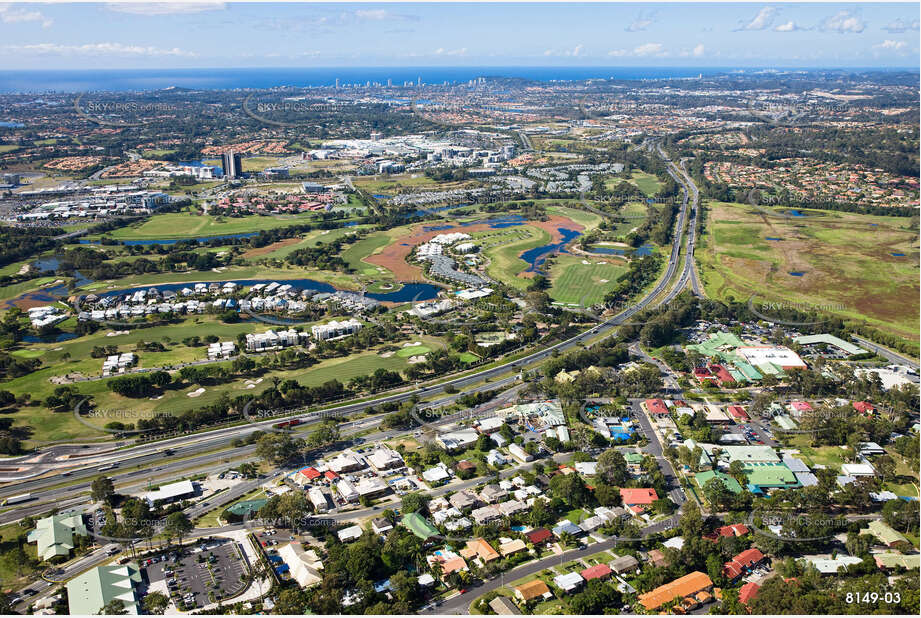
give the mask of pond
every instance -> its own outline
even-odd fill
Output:
[[[596,246],[587,248],[586,251],[589,253],[605,255],[619,255],[624,256],[629,255],[641,257],[651,255],[654,251],[654,247],[646,243],[638,247],[634,248],[630,247],[618,247]]]
[[[33,343],[57,343],[74,339],[78,337],[75,333],[62,332],[55,335],[51,335],[42,337],[34,335],[24,335],[22,339],[24,342]]]
[[[568,253],[565,248],[566,245],[581,234],[581,232],[564,228],[558,228],[561,238],[558,242],[545,245],[528,250],[522,253],[519,257],[530,265],[525,272],[532,272],[544,274],[539,268],[546,260],[549,255],[556,253]]]

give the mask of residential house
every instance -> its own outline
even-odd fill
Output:
[[[585,581],[579,573],[573,572],[554,577],[554,584],[566,593],[570,594],[581,588]]]
[[[553,596],[549,588],[546,583],[539,579],[534,580],[515,587],[515,596],[522,601],[526,603],[536,599],[549,599]]]

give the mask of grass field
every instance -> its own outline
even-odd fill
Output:
[[[187,213],[167,213],[152,216],[148,220],[109,232],[107,236],[117,240],[141,240],[186,238],[247,233],[283,227],[303,222],[306,218],[279,218],[255,215],[238,218],[220,217]]]
[[[552,299],[558,302],[578,305],[582,303],[588,306],[602,301],[605,294],[615,286],[617,278],[627,271],[626,264],[609,263],[594,259],[586,259],[581,256],[560,255],[554,258],[554,264],[550,271],[552,286],[549,292]],[[582,264],[587,260],[592,264]]]
[[[648,196],[652,196],[660,190],[662,183],[655,175],[636,170],[632,173],[630,181],[634,184],[643,192]]]
[[[569,218],[584,227],[583,233],[587,233],[596,228],[601,224],[602,218],[598,215],[581,209],[555,206],[546,208],[548,213],[558,215]]]
[[[142,153],[144,157],[148,158],[155,157],[161,157],[166,155],[171,154],[176,152],[176,150],[170,149],[149,149],[151,150],[146,150]]]
[[[0,153],[7,153],[12,152],[19,149],[20,146],[13,144],[4,144],[0,146]]]
[[[871,324],[898,335],[916,337],[919,332],[918,232],[909,228],[909,219],[835,212],[803,210],[805,217],[770,216],[748,205],[710,202],[707,217],[707,230],[695,254],[700,266],[700,273],[708,295],[715,298],[744,300],[756,295],[758,299],[815,306],[845,318],[865,319]],[[904,258],[891,254],[902,253]]]
[[[232,397],[247,393],[258,394],[272,386],[271,377],[277,376],[284,380],[293,379],[304,385],[315,386],[334,379],[344,383],[356,376],[369,375],[379,368],[400,371],[407,366],[406,359],[398,354],[385,358],[379,355],[379,350],[375,349],[346,357],[325,360],[307,369],[271,372],[260,376],[262,380],[257,384],[245,379],[238,379],[213,386],[205,386],[206,391],[196,398],[187,395],[199,388],[197,384],[165,391],[160,399],[136,399],[119,396],[109,391],[106,380],[78,383],[74,386],[83,394],[92,396],[99,409],[131,410],[142,417],[160,413],[176,414],[199,407],[216,403],[224,393]],[[66,439],[83,439],[105,437],[104,432],[96,431],[76,421],[72,410],[53,412],[43,406],[23,407],[10,415],[16,426],[30,427],[32,434],[27,444]],[[56,385],[48,381],[50,377],[73,371],[82,371],[98,374],[102,360],[87,357],[83,360],[75,358],[50,364],[50,359],[59,358],[67,351],[63,344],[56,344],[61,350],[47,351],[43,357],[46,367],[26,376],[5,383],[3,388],[18,395],[27,392],[39,400],[50,395]],[[205,347],[193,348],[177,345],[165,353],[139,352],[140,366],[149,366],[159,362],[157,356],[171,355],[177,359],[186,356],[205,357]],[[124,336],[96,339],[88,345],[121,344],[120,340],[138,337],[134,333]],[[248,323],[233,325],[239,329],[265,330],[265,324]],[[434,345],[426,341],[426,345],[409,348],[414,353],[423,353]],[[198,327],[192,331],[198,334],[216,332],[213,328]],[[133,345],[119,345],[120,352],[133,349]],[[231,332],[220,333],[221,340],[230,339]]]
[[[394,236],[387,232],[375,232],[350,246],[340,255],[344,261],[359,274],[374,277],[393,277],[392,273],[381,267],[362,261],[367,257],[377,252],[393,242]]]
[[[485,249],[484,254],[491,260],[486,270],[490,276],[511,286],[521,289],[525,289],[529,283],[530,278],[518,276],[529,267],[528,263],[518,257],[523,251],[546,245],[552,240],[548,232],[532,226],[520,226],[522,227],[508,228],[522,232],[519,237],[508,242],[491,248]]]
[[[397,357],[406,358],[413,356],[423,355],[432,351],[428,346],[422,345],[415,345],[402,348],[395,353]]]

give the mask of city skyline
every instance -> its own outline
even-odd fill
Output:
[[[859,3],[471,3],[319,3],[315,4],[198,2],[194,3],[8,3],[0,5],[0,66],[3,70],[261,67],[535,66],[686,67],[871,68],[916,67],[919,51],[916,3],[863,4]]]

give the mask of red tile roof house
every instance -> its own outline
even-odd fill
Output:
[[[764,561],[766,558],[760,550],[753,548],[744,551],[737,555],[730,561],[725,563],[723,569],[724,576],[731,580],[736,580],[745,573],[749,572]]]
[[[733,383],[736,381],[724,366],[716,364],[712,364],[708,368],[716,377],[722,385]]]
[[[750,420],[750,416],[746,413],[743,407],[738,405],[730,405],[727,409],[730,414],[734,417],[741,420]]]
[[[545,528],[538,528],[525,533],[525,535],[530,542],[535,545],[545,542],[552,539],[553,535],[551,531]]]
[[[742,586],[739,592],[739,602],[747,606],[749,602],[756,598],[760,590],[760,586],[753,582],[748,582]]]
[[[693,370],[694,377],[701,383],[708,382],[712,382],[717,380],[716,376],[711,373],[709,369],[702,367],[698,367]]]
[[[704,537],[705,538],[715,541],[722,537],[737,537],[746,535],[750,532],[749,528],[744,524],[734,524],[720,527]]]
[[[804,412],[809,411],[813,409],[809,402],[801,401],[792,401],[791,405],[795,411],[800,412]]]
[[[869,402],[861,401],[859,402],[853,402],[853,406],[856,411],[862,414],[871,414],[875,412],[875,406]]]
[[[658,497],[655,489],[649,488],[643,488],[639,489],[631,488],[622,488],[620,492],[622,503],[627,506],[642,505],[651,505]]]
[[[315,480],[321,476],[321,474],[316,468],[312,467],[309,467],[302,469],[298,472],[311,481]]]
[[[329,470],[324,473],[325,478],[326,478],[331,481],[335,480],[339,478],[339,475],[334,472],[330,470]]]
[[[668,415],[669,413],[668,409],[663,400],[659,399],[646,399],[644,403],[648,412],[655,415]]]
[[[588,568],[581,571],[581,576],[587,581],[595,579],[606,579],[611,576],[612,572],[610,568],[607,564],[602,563]]]

